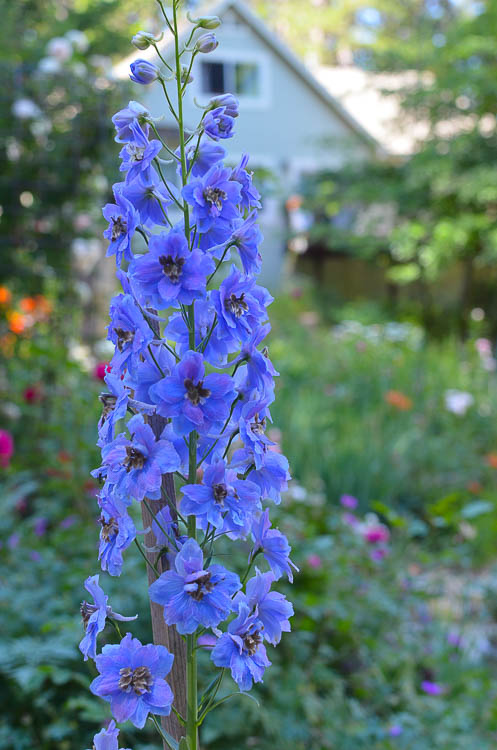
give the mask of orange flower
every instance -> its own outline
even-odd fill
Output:
[[[31,313],[35,311],[36,307],[36,301],[34,297],[25,297],[20,300],[20,304],[21,310],[25,313]]]
[[[12,332],[16,334],[21,334],[25,329],[27,322],[26,317],[22,313],[15,311],[9,311],[7,314],[7,318],[9,323],[9,327]]]
[[[492,468],[497,469],[497,452],[490,452],[485,456],[485,460],[488,465]]]
[[[286,208],[289,213],[293,212],[297,210],[301,207],[303,200],[302,196],[296,194],[289,196],[286,202]]]
[[[43,315],[48,315],[52,312],[53,306],[51,302],[42,294],[37,294],[34,298],[36,308],[37,312]]]
[[[408,396],[401,392],[396,390],[389,390],[384,397],[385,401],[392,406],[401,411],[407,411],[412,408],[413,404],[412,400]]]
[[[472,493],[474,494],[478,494],[482,492],[483,488],[482,484],[478,481],[477,480],[473,480],[468,482],[467,486],[467,490]]]
[[[12,296],[10,291],[7,287],[3,286],[0,286],[0,305],[4,305],[5,306],[9,304]]]

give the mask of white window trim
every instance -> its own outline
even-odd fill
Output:
[[[248,64],[254,64],[259,67],[260,75],[260,94],[257,96],[247,96],[229,92],[235,94],[239,101],[244,110],[251,109],[256,110],[269,108],[271,101],[270,95],[271,91],[270,60],[268,55],[262,52],[258,52],[239,50],[228,50],[218,51],[216,50],[201,58],[199,62],[213,63]],[[194,79],[195,89],[195,96],[200,99],[210,96],[214,96],[214,94],[208,94],[202,90],[200,70]]]

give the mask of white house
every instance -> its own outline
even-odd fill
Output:
[[[212,53],[198,56],[193,69],[194,81],[188,86],[185,104],[185,116],[188,127],[195,129],[201,112],[194,102],[206,103],[212,95],[228,92],[235,94],[240,101],[240,115],[236,122],[236,136],[224,142],[230,163],[236,163],[244,152],[250,154],[250,168],[266,168],[276,177],[271,190],[264,190],[264,208],[260,216],[265,239],[261,249],[264,260],[264,281],[272,286],[281,275],[286,229],[284,202],[294,192],[300,176],[324,167],[337,167],[352,159],[362,159],[385,153],[385,149],[316,78],[303,64],[247,6],[242,0],[222,0],[208,4],[206,12],[220,16],[223,24],[215,31],[220,46]],[[140,91],[140,100],[154,115],[167,112],[161,87],[157,82]],[[155,49],[151,48],[144,51],[137,51],[116,66],[115,73],[120,79],[128,78],[130,62],[137,58],[147,58],[156,61]],[[158,48],[166,60],[171,60],[172,44],[166,33]],[[162,127],[167,137],[171,117],[166,114]],[[196,17],[206,10],[204,6],[194,12]]]

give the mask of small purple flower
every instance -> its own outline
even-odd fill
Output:
[[[207,54],[213,51],[218,47],[219,43],[215,35],[211,32],[200,35],[196,41],[195,47],[198,52],[202,53]]]
[[[138,213],[141,223],[146,227],[154,225],[167,225],[167,207],[174,201],[165,188],[156,178],[155,170],[151,167],[150,174],[150,178],[148,182],[144,181],[140,176],[128,183],[119,183],[119,190],[123,195],[134,207]],[[179,196],[179,192],[174,185],[170,185],[170,189],[173,195]]]
[[[93,743],[93,750],[118,750],[118,742],[119,730],[116,726],[114,720],[111,720],[107,728],[103,728],[99,733],[94,736]]]
[[[130,720],[137,728],[143,728],[150,712],[157,715],[169,715],[173,699],[172,691],[164,678],[170,671],[174,658],[164,646],[143,645],[128,632],[119,645],[106,645],[96,659],[96,667],[100,674],[90,685],[90,690],[96,695],[109,702],[113,716],[120,722]]]
[[[161,380],[149,390],[151,399],[157,404],[157,412],[162,416],[172,419],[174,431],[181,436],[189,434],[193,429],[200,433],[207,434],[220,428],[228,416],[231,403],[235,397],[232,378],[225,374],[210,374],[205,376],[203,357],[199,352],[188,351],[176,366],[172,375]]]
[[[241,201],[240,205],[242,209],[250,210],[254,208],[261,209],[260,194],[253,184],[252,179],[253,173],[248,171],[246,168],[249,160],[248,154],[244,154],[238,166],[233,169],[231,179],[240,183],[241,187]]]
[[[288,490],[288,482],[290,478],[288,461],[284,455],[271,450],[264,453],[261,468],[249,472],[250,480],[258,485],[260,489],[262,499],[269,498],[278,505],[281,501],[281,492]],[[245,472],[251,467],[255,467],[255,456],[252,451],[245,449],[236,450],[232,458],[232,465],[237,466],[240,470]]]
[[[115,141],[119,143],[125,143],[133,139],[134,135],[130,128],[131,123],[137,120],[148,138],[149,128],[148,121],[151,117],[149,111],[139,103],[135,101],[130,101],[127,107],[119,111],[112,117],[112,121],[115,127],[116,131]]]
[[[175,625],[179,633],[184,634],[193,633],[199,625],[214,627],[227,618],[232,608],[232,596],[241,586],[238,576],[219,565],[212,565],[204,570],[202,549],[194,539],[189,538],[175,557],[175,569],[164,572],[149,588],[150,598],[155,602],[164,606],[164,618],[167,625]]]
[[[106,571],[113,576],[120,576],[123,563],[123,551],[132,543],[136,536],[136,529],[123,501],[116,497],[111,498],[103,493],[99,501],[101,512],[99,522],[101,526],[100,535],[99,554],[102,570]]]
[[[340,497],[340,504],[344,507],[348,509],[353,510],[358,507],[358,501],[356,497],[349,495],[345,494]]]
[[[226,224],[229,229],[228,223],[239,216],[237,205],[240,199],[240,185],[230,180],[231,171],[220,164],[215,164],[203,175],[192,179],[189,184],[184,187],[182,192],[185,199],[192,207],[193,218],[197,225],[198,232],[204,234],[215,224],[220,225]]]
[[[173,355],[160,343],[155,343],[150,345],[152,354],[148,351],[144,353],[134,369],[133,376],[127,376],[125,381],[128,386],[134,390],[134,400],[150,405],[151,401],[149,394],[150,387],[156,383],[164,376],[171,374],[176,361]]]
[[[116,423],[125,417],[128,403],[129,390],[125,385],[121,377],[115,374],[111,371],[106,373],[105,378],[105,382],[108,388],[108,392],[100,394],[100,400],[102,404],[102,413],[98,425],[98,432],[99,436],[98,445],[101,447],[112,441],[114,437],[114,430]]]
[[[129,276],[138,299],[143,305],[150,305],[157,309],[164,309],[171,306],[190,305],[194,300],[205,295],[206,278],[215,270],[214,260],[197,249],[189,250],[184,234],[173,230],[169,232],[151,236],[147,253],[135,258],[129,268]]]
[[[244,600],[237,603],[237,617],[228,626],[228,630],[220,637],[211,654],[211,659],[216,666],[230,669],[233,678],[241,691],[247,691],[251,689],[253,682],[262,682],[264,671],[271,663],[267,657],[262,634],[263,626],[257,615],[252,613],[248,604]]]
[[[282,633],[291,631],[289,619],[294,613],[293,606],[282,593],[269,591],[274,580],[273,572],[262,573],[256,569],[256,575],[246,583],[246,594],[238,592],[234,599],[234,603],[244,602],[249,608],[251,612],[257,616],[263,626],[261,633],[263,639],[275,646],[280,642]]]
[[[403,729],[401,725],[395,724],[388,728],[388,733],[390,737],[396,737],[400,736],[403,732]]]
[[[291,548],[286,537],[277,529],[272,529],[268,509],[256,520],[254,521],[252,527],[252,537],[254,541],[254,546],[250,555],[250,559],[254,559],[255,555],[260,551],[268,563],[274,575],[274,579],[278,580],[282,575],[286,574],[290,582],[293,582],[293,575],[292,566],[298,573],[298,569],[289,558]]]
[[[439,684],[435,682],[429,680],[425,680],[421,682],[421,689],[427,694],[433,696],[439,696],[444,692],[444,688]]]
[[[233,231],[228,243],[234,245],[238,251],[245,275],[254,274],[258,274],[261,268],[262,258],[258,249],[263,240],[263,236],[257,223],[257,215],[254,212],[245,219],[238,218],[233,221]]]
[[[116,487],[117,492],[127,502],[128,498],[134,498],[140,501],[146,496],[151,499],[160,499],[162,475],[178,470],[180,465],[180,459],[172,443],[163,439],[156,440],[154,433],[150,425],[145,423],[141,414],[137,414],[130,419],[127,425],[131,438],[127,439],[123,432],[111,443],[102,448],[102,467],[108,483]]]
[[[108,338],[116,347],[111,363],[112,371],[122,374],[126,368],[132,373],[137,364],[140,360],[140,356],[147,352],[148,346],[154,339],[154,334],[134,300],[130,294],[118,294],[111,302],[110,311],[111,321],[108,327]]]
[[[133,256],[131,249],[131,240],[135,231],[138,221],[138,215],[133,205],[118,190],[114,190],[115,204],[106,204],[102,211],[104,217],[109,223],[109,227],[104,232],[104,237],[109,240],[109,245],[106,253],[107,257],[114,255],[116,256],[116,263],[120,265],[123,258],[128,261],[132,260]]]
[[[85,635],[79,645],[80,651],[83,653],[85,661],[89,658],[96,659],[96,647],[98,634],[103,631],[105,626],[107,617],[119,621],[132,621],[139,616],[126,617],[114,612],[111,607],[107,605],[108,598],[99,584],[99,575],[88,577],[85,583],[85,588],[90,593],[94,600],[94,604],[90,604],[86,601],[82,601],[80,609],[85,629]]]
[[[43,517],[39,517],[41,518],[36,519],[34,526],[34,532],[36,536],[40,537],[44,536],[47,530],[48,526],[48,519]]]
[[[207,112],[202,123],[204,131],[211,138],[216,141],[233,137],[234,124],[235,122],[234,118],[228,114],[226,107],[221,106]]]
[[[213,165],[217,164],[223,160],[226,154],[225,149],[217,143],[214,143],[202,137],[197,150],[196,144],[188,145],[186,151],[186,166],[188,171],[191,166],[191,174],[195,177],[204,176]],[[181,175],[181,165],[179,164],[177,170],[178,174]],[[195,160],[192,167],[192,161],[195,156]],[[176,153],[179,157],[179,148]]]
[[[239,342],[246,342],[258,327],[267,319],[267,306],[274,300],[264,287],[256,285],[253,278],[243,276],[236,267],[232,266],[231,273],[221,284],[218,290],[214,290],[210,296],[218,316],[219,336],[238,348]]]
[[[171,538],[174,538],[177,532],[177,526],[172,517],[171,512],[168,506],[165,506],[159,510],[152,522],[152,530],[155,536],[156,544],[160,547],[170,547],[171,543]]]
[[[214,323],[215,313],[208,299],[197,301],[195,307],[195,345],[197,349],[207,338],[207,343],[203,352],[204,359],[215,366],[220,367],[226,363],[229,352],[229,348],[226,343],[217,336],[217,327]],[[165,332],[166,337],[177,343],[176,351],[181,357],[190,349],[189,330],[180,312],[170,316]]]
[[[245,371],[245,383],[244,390],[249,391],[253,390],[263,394],[265,400],[269,397],[272,399],[274,388],[273,378],[279,375],[268,356],[267,348],[260,351],[256,348],[266,337],[270,330],[270,324],[257,328],[249,339],[243,344],[237,361],[243,360],[247,363],[243,369]]]
[[[235,96],[229,93],[224,94],[213,97],[209,100],[209,109],[214,110],[220,107],[224,108],[227,115],[233,118],[239,117],[239,103]]]
[[[143,59],[138,59],[133,62],[130,65],[131,72],[129,77],[133,82],[144,85],[148,85],[156,80],[160,77],[160,69],[155,64]]]
[[[67,529],[73,526],[77,521],[78,520],[76,516],[72,515],[65,517],[60,523],[59,526],[62,529]]]
[[[133,140],[128,141],[123,147],[120,152],[120,157],[122,160],[120,167],[120,171],[127,171],[126,183],[129,183],[139,177],[147,184],[153,184],[154,180],[154,171],[151,165],[153,160],[155,159],[162,148],[162,144],[156,139],[149,141],[145,133],[137,121],[133,121],[128,127],[133,135]]]
[[[239,413],[239,423],[240,437],[245,447],[250,450],[253,455],[256,469],[260,469],[263,465],[265,455],[269,447],[275,444],[265,434],[266,422],[270,415],[267,405],[267,400],[256,400],[243,403]]]
[[[228,469],[224,460],[220,460],[213,463],[205,469],[202,484],[188,484],[182,487],[183,497],[181,501],[181,510],[184,515],[195,515],[201,528],[206,531],[208,524],[233,538],[246,537],[250,530],[254,512],[260,505],[260,492],[258,486],[249,481],[237,479],[236,471]]]

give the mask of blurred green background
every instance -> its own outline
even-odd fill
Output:
[[[368,71],[429,71],[431,84],[403,92],[402,112],[429,122],[430,132],[409,159],[367,162],[305,177],[294,200],[307,219],[304,228],[289,225],[285,269],[271,316],[270,355],[280,373],[271,431],[290,460],[294,480],[275,518],[293,544],[293,558],[300,570],[292,587],[281,585],[296,607],[293,630],[269,656],[274,665],[254,694],[260,706],[242,697],[230,701],[204,723],[202,745],[217,750],[239,747],[266,750],[491,750],[497,741],[497,529],[496,228],[497,203],[495,106],[497,89],[497,7],[490,1],[421,0],[391,1],[262,0],[251,5],[299,55],[316,54],[325,64],[338,64],[346,51],[356,65]],[[103,368],[109,354],[104,338],[112,268],[102,262],[100,209],[117,177],[117,151],[109,117],[128,100],[129,90],[109,74],[112,63],[129,53],[129,36],[155,22],[153,2],[138,5],[128,0],[0,0],[0,68],[2,76],[0,127],[0,695],[0,749],[75,750],[88,747],[108,708],[88,693],[92,667],[80,659],[82,581],[98,569],[95,487],[89,473],[99,462],[95,442]],[[122,578],[104,582],[115,610],[141,615],[133,632],[149,640],[145,564],[130,548]],[[382,234],[336,220],[351,206],[356,213],[376,204],[379,197],[395,207],[393,227]],[[120,744],[141,750],[158,747],[153,736],[124,725]],[[441,133],[439,124],[464,117],[464,125]],[[348,287],[339,283],[341,273],[360,281]],[[308,249],[304,254],[292,254],[296,238]]]

